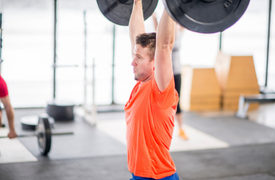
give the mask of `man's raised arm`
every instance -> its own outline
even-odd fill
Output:
[[[129,24],[129,34],[131,41],[131,47],[132,45],[131,51],[132,49],[131,53],[133,54],[133,50],[135,45],[136,36],[140,34],[145,33],[144,19],[143,14],[142,4],[142,0],[135,0],[135,3],[134,3],[132,12]]]
[[[156,41],[155,68],[155,76],[156,82],[160,91],[164,91],[166,89],[170,82],[173,76],[172,63],[171,55],[174,44],[175,34],[175,23],[170,16],[169,16],[164,7],[164,11],[158,25],[156,36]]]

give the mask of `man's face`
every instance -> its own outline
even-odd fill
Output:
[[[140,81],[144,81],[149,77],[152,75],[154,68],[154,60],[152,60],[150,61],[149,51],[150,53],[149,48],[143,48],[141,45],[137,44],[136,44],[134,49],[133,56],[133,60],[131,64],[133,67],[133,71],[135,75],[135,80]]]

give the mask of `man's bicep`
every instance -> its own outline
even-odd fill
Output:
[[[169,47],[159,48],[157,46],[156,50],[155,59],[155,74],[156,82],[160,91],[162,91],[166,89],[166,88],[169,84],[173,75],[171,53],[171,51]]]

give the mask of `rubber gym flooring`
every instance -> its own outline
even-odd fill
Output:
[[[275,180],[275,129],[247,120],[236,118],[232,116],[210,117],[204,117],[194,113],[189,112],[185,114],[185,124],[190,136],[190,140],[186,142],[173,141],[175,143],[184,145],[178,148],[171,149],[171,154],[175,163],[181,180]],[[89,124],[76,114],[74,121],[68,122],[56,122],[53,131],[73,131],[75,135],[61,136],[54,136],[52,140],[52,148],[47,158],[40,156],[36,137],[18,138],[19,142],[33,155],[36,160],[27,162],[19,162],[1,163],[1,159],[4,159],[6,154],[3,140],[0,140],[0,180],[42,180],[46,179],[61,180],[86,179],[101,180],[126,180],[131,178],[131,174],[127,171],[127,163],[126,146],[122,139],[124,132],[122,132],[123,126],[124,112],[112,112],[110,113],[97,113],[97,119],[98,125],[95,127]],[[37,115],[46,111],[43,109],[16,109],[15,113],[16,129],[19,134],[33,133],[21,130],[20,117],[31,115]],[[209,145],[204,148],[193,144],[204,144]],[[118,126],[114,126],[114,122],[118,122]],[[191,147],[186,149],[181,147]],[[13,152],[11,148],[9,152]]]

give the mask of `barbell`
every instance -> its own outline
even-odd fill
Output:
[[[250,0],[163,0],[164,5],[168,14],[179,24],[188,29],[195,32],[204,33],[212,33],[221,32],[228,28],[237,22],[245,12],[249,4]],[[134,0],[97,0],[97,3],[100,10],[105,17],[112,22],[119,25],[128,26],[131,14]],[[152,15],[158,3],[158,0],[142,0],[143,7],[143,11],[145,20]]]
[[[38,125],[37,123],[35,134],[17,135],[17,137],[35,137],[36,135],[38,142],[39,150],[41,154],[41,155],[46,156],[50,151],[51,147],[51,143],[52,135],[71,135],[74,133],[72,132],[53,133],[52,133],[50,124],[49,119],[47,115],[41,115],[40,117],[39,115]],[[0,136],[0,138],[7,138],[7,136]]]

